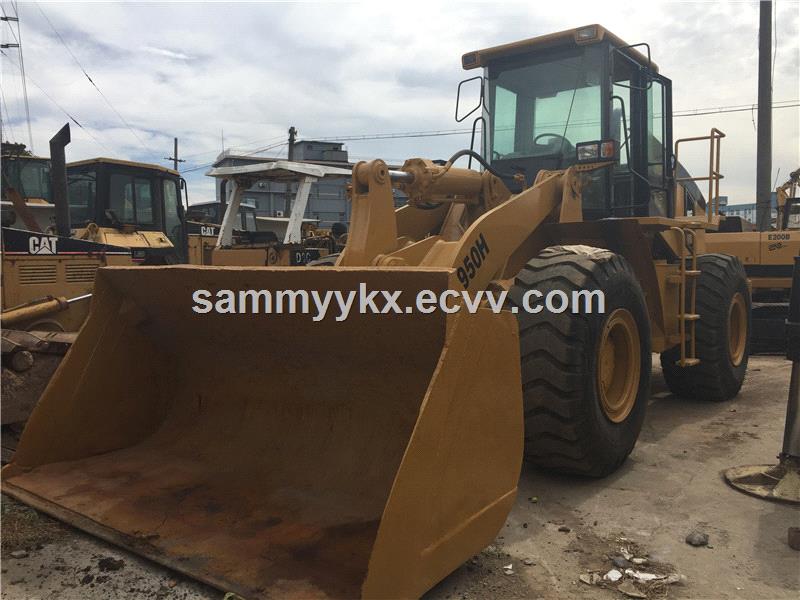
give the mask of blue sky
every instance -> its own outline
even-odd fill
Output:
[[[46,154],[47,141],[66,119],[43,90],[80,122],[88,132],[74,126],[68,161],[107,155],[168,165],[162,158],[171,154],[173,136],[179,137],[186,170],[210,163],[221,150],[223,131],[225,147],[249,152],[284,140],[289,125],[297,126],[301,138],[461,128],[452,120],[456,85],[464,77],[459,58],[467,51],[599,21],[629,43],[648,41],[662,73],[673,80],[674,110],[751,104],[756,100],[758,3],[624,3],[596,2],[456,4],[437,3],[365,4],[79,3],[19,3],[35,151]],[[747,112],[675,118],[675,138],[704,134],[714,125],[728,134],[722,148],[723,192],[734,202],[752,202],[755,188],[755,115]],[[777,2],[777,56],[773,100],[797,100],[800,90],[799,3],[786,0]],[[346,142],[351,157],[400,161],[409,156],[444,157],[469,144],[469,135]],[[800,108],[774,111],[773,178],[780,167],[780,180],[800,165]],[[2,57],[3,137],[27,142],[20,77],[14,49],[5,50],[12,58]],[[187,173],[192,201],[213,199],[213,184],[201,168]],[[129,130],[87,80],[42,15],[43,10],[76,57],[135,133]],[[686,153],[688,168],[696,173],[706,168],[703,151]],[[3,23],[2,42],[13,42],[9,28]],[[5,14],[14,14],[11,2],[3,1]],[[285,152],[285,146],[269,150],[268,155]]]

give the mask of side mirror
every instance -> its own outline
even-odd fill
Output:
[[[484,77],[480,75],[462,81],[458,84],[455,114],[455,118],[456,122],[462,122],[481,108],[484,104]]]
[[[653,68],[649,44],[645,43],[640,43],[612,49],[611,56],[610,72],[614,74],[614,64],[615,56],[618,55],[624,59],[634,64],[643,74],[646,83],[645,87],[624,84],[619,82],[614,82],[615,85],[635,90],[649,90],[652,86],[652,80]],[[641,47],[646,50],[647,65],[643,66],[635,61],[624,52],[626,50],[636,50]]]

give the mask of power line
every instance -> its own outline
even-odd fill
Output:
[[[87,133],[97,144],[101,146],[110,153],[113,154],[112,150],[97,138],[87,129],[73,116],[56,101],[37,83],[33,79],[26,75],[26,78],[63,113],[81,129]],[[10,56],[0,49],[0,54],[10,60]]]
[[[232,146],[228,149],[243,149],[254,144],[258,143],[259,145],[264,144],[269,144],[278,140],[282,140],[285,138],[285,134],[282,135],[267,139],[268,140],[256,139]],[[185,158],[189,158],[217,153],[218,155],[218,150],[211,150],[202,152],[184,155]]]
[[[21,80],[23,93],[24,107],[29,138],[29,147],[32,152],[34,150],[31,125],[29,101],[25,73],[24,61],[22,49],[22,37],[17,4],[13,0],[10,4],[14,11],[14,17],[10,17],[6,14],[5,9],[2,9],[3,15],[3,20],[7,22],[10,30],[15,40],[18,51],[19,69],[21,73]],[[16,33],[15,35],[11,22],[16,22]],[[5,44],[4,47],[9,47]]]
[[[288,145],[288,142],[280,142],[282,143],[273,144],[269,146],[257,149],[251,152],[236,155],[241,157],[254,155],[258,153],[263,152],[286,145]],[[201,165],[182,170],[181,173],[187,173],[196,171],[214,166],[215,162]]]
[[[751,105],[748,105],[737,108],[710,110],[703,112],[690,112],[679,114],[672,113],[674,117],[700,116],[704,115],[750,111],[757,107],[756,103]],[[800,102],[796,102],[791,104],[779,105],[773,104],[772,108],[777,109],[797,107],[800,106]],[[697,111],[701,111],[705,109],[693,109]]]
[[[309,138],[318,141],[357,141],[437,137],[472,134],[472,128],[465,129],[431,130],[367,134],[361,134],[334,136],[309,136]],[[674,118],[750,111],[754,105],[744,104],[727,106],[687,109],[672,112]],[[773,102],[773,109],[788,108],[800,106],[800,102],[793,100],[786,100]],[[284,143],[260,148],[248,153],[239,156],[249,156],[286,144]],[[199,170],[213,166],[214,162],[183,170],[184,173]],[[599,123],[586,121],[572,124],[589,125]],[[192,156],[198,156],[208,153],[199,153]]]
[[[8,26],[8,30],[18,47],[19,41],[13,27],[12,22],[18,22],[18,17],[9,17],[0,1],[0,10],[2,13],[2,19]],[[11,117],[9,109],[4,95],[3,94],[2,100],[5,105],[6,113],[9,125],[9,129],[11,129],[11,125],[10,123]],[[16,136],[14,136],[14,141],[16,141]],[[12,131],[12,135],[14,135],[13,130]],[[5,44],[3,47],[7,47]]]
[[[287,146],[289,145],[288,142],[284,142],[278,146],[277,147],[276,151],[272,153],[272,156],[277,158],[278,154],[280,153],[283,146]]]
[[[25,70],[22,47],[22,40],[21,27],[19,19],[18,4],[17,2],[12,2],[12,6],[16,17],[18,46],[19,59],[20,63],[24,102],[29,139],[30,149],[32,153],[34,150],[30,114],[29,99],[27,89]]]
[[[2,11],[3,16],[3,20],[8,24],[9,30],[16,43],[20,43],[14,31],[14,29],[11,23],[14,22],[18,22],[18,17],[9,17],[6,12],[4,7],[0,3],[0,11]]]
[[[86,78],[104,100],[106,103],[125,126],[133,135],[137,140],[145,152],[150,156],[154,156],[153,152],[149,149],[143,141],[132,127],[113,105],[90,76],[81,63],[66,43],[64,39],[44,12],[39,4],[35,3],[39,11],[51,28]]]
[[[13,128],[11,122],[11,117],[8,108],[4,93],[0,87],[0,120],[7,124],[8,129],[11,135],[12,141],[16,142],[17,140],[16,134],[14,133]],[[2,118],[2,108],[5,108],[5,119]]]
[[[315,141],[354,141],[388,139],[435,137],[457,135],[471,134],[472,128],[459,129],[403,132],[333,136],[312,136]],[[678,111],[673,111],[673,117],[683,117],[738,112],[751,110],[752,104],[712,108],[685,109]],[[800,102],[793,100],[786,100],[773,103],[774,109],[795,107],[800,106]],[[596,124],[597,122],[587,122],[580,124]]]
[[[354,135],[332,136],[309,136],[316,141],[353,141],[366,140],[389,139],[414,138],[435,137],[457,135],[471,133],[472,129],[454,129],[450,130],[416,131],[392,133],[362,134]]]

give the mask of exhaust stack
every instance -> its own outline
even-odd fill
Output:
[[[56,231],[57,235],[65,237],[71,237],[71,228],[68,199],[65,153],[65,147],[71,142],[70,123],[66,123],[49,142],[50,146],[51,167],[50,172],[52,199],[55,209]]]

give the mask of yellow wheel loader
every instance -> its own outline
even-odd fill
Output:
[[[523,456],[541,467],[594,476],[610,473],[624,461],[636,442],[648,401],[651,352],[660,352],[669,384],[689,397],[730,400],[742,385],[748,358],[750,302],[744,271],[736,258],[706,252],[706,219],[675,217],[671,166],[670,85],[645,53],[594,25],[463,55],[464,68],[484,68],[481,84],[486,152],[461,151],[445,164],[412,158],[394,172],[380,160],[358,163],[352,171],[352,219],[346,247],[334,267],[111,267],[99,270],[89,320],[31,416],[13,462],[3,470],[3,491],[55,517],[212,585],[252,598],[418,597],[494,539],[513,504]],[[364,294],[370,290],[387,292],[378,307],[359,297],[360,308],[340,319],[301,310],[310,293]],[[299,310],[266,311],[289,293]],[[395,210],[392,192],[396,185],[410,198],[408,206]],[[453,165],[467,156],[483,165],[481,172]],[[575,297],[581,309],[565,310],[563,300]],[[480,291],[483,301],[468,311]]]

